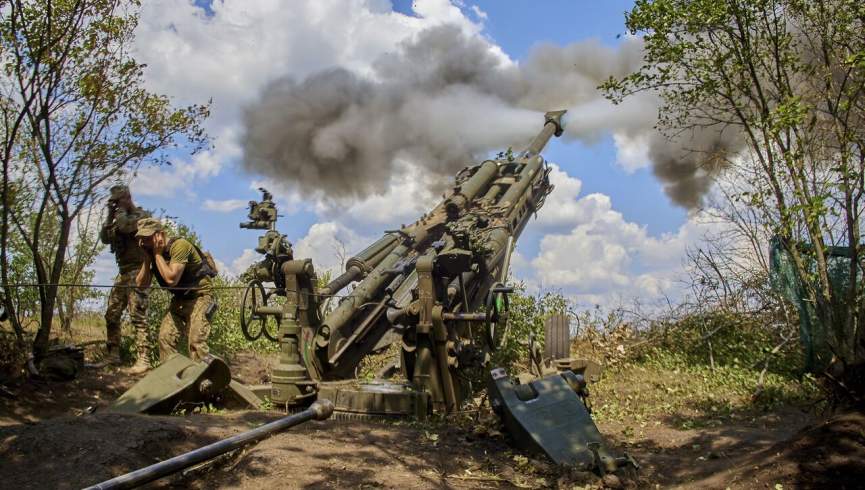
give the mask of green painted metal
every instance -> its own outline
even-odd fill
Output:
[[[488,390],[492,406],[502,419],[509,432],[520,447],[533,452],[544,454],[557,464],[574,466],[601,472],[611,472],[631,461],[626,457],[616,457],[607,448],[603,437],[595,425],[579,392],[585,389],[585,381],[572,373],[554,374],[535,379],[525,384],[514,383],[503,369],[493,369],[490,374]]]
[[[409,417],[421,420],[425,420],[430,410],[430,395],[409,384],[376,381],[365,383],[360,383],[353,381],[344,381],[340,382],[324,382],[319,385],[318,397],[333,400],[336,412],[379,418],[388,418]]]
[[[231,381],[229,368],[223,360],[213,355],[208,355],[199,363],[179,354],[175,354],[149,373],[121,396],[109,407],[109,411],[127,413],[169,414],[185,403],[197,403],[205,401],[218,394],[228,386]]]
[[[540,209],[551,190],[550,168],[539,154],[553,136],[561,136],[563,110],[547,113],[541,131],[522,152],[505,154],[461,170],[439,203],[415,222],[391,231],[349,260],[344,273],[320,289],[304,286],[314,278],[302,270],[285,269],[297,261],[285,261],[280,277],[286,288],[276,293],[287,297],[281,313],[257,307],[256,312],[280,320],[281,361],[274,371],[272,401],[296,406],[309,402],[310,387],[322,392],[329,381],[352,379],[362,358],[397,341],[401,347],[401,373],[417,391],[427,393],[431,410],[446,413],[458,410],[470,389],[460,371],[480,368],[506,332],[508,288],[505,283],[515,242],[531,218]],[[379,399],[410,399],[416,395],[399,390],[349,390],[343,386],[331,397],[340,405],[357,412],[376,412]],[[356,281],[350,293],[338,299],[324,299]],[[493,334],[484,344],[473,333],[485,329]]]

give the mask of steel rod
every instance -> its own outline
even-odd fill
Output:
[[[136,470],[89,487],[85,490],[94,490],[123,489],[134,488],[144,484],[174,473],[190,466],[203,462],[247,444],[259,441],[281,431],[311,420],[323,420],[329,418],[333,412],[334,406],[329,400],[318,400],[307,409],[296,414],[290,415],[257,428],[152,465]]]

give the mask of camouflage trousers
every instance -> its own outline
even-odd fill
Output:
[[[210,294],[204,294],[194,298],[188,299],[172,298],[169,309],[162,321],[158,335],[160,355],[160,361],[164,362],[169,357],[177,352],[177,345],[182,334],[188,338],[188,351],[191,359],[199,361],[210,352],[206,342],[211,329],[209,316],[215,306],[214,300]]]
[[[109,294],[105,316],[107,332],[107,343],[109,353],[118,353],[121,341],[121,322],[124,310],[128,308],[129,318],[135,332],[135,343],[138,359],[147,359],[149,352],[148,331],[146,317],[148,304],[149,290],[135,287],[137,270],[119,274],[115,278],[113,286]]]

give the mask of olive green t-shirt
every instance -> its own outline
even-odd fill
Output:
[[[184,274],[187,270],[191,273],[197,272],[202,264],[203,258],[200,256],[195,247],[191,242],[183,238],[178,238],[174,240],[169,249],[170,263],[184,264]],[[210,277],[206,276],[199,280],[198,285],[200,289],[198,294],[208,293],[212,293],[212,282]]]

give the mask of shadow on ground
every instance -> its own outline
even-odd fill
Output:
[[[788,488],[864,488],[865,474],[865,416],[859,413],[847,413],[828,417],[826,421],[814,422],[815,416],[797,408],[786,408],[767,413],[741,412],[719,416],[706,416],[692,421],[697,429],[681,430],[681,416],[668,416],[645,428],[638,435],[622,433],[621,429],[609,424],[603,428],[614,444],[627,451],[642,465],[639,480],[641,486],[659,485],[663,488],[773,488],[776,483]]]

